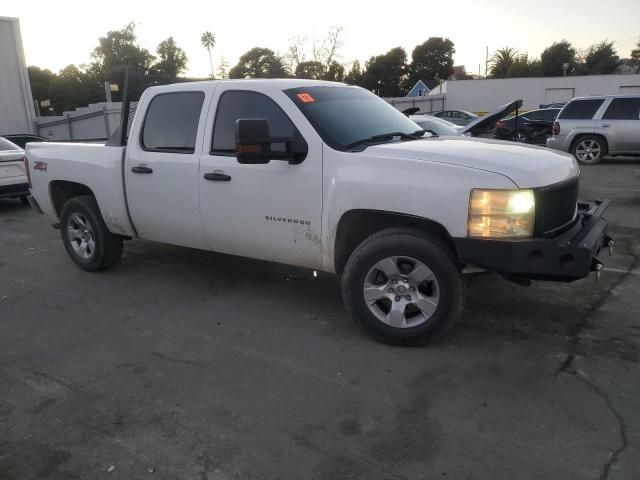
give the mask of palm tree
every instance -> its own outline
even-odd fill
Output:
[[[506,47],[496,51],[490,61],[491,69],[490,75],[495,78],[504,78],[507,76],[508,70],[515,62],[518,57],[518,50],[510,47]]]
[[[210,63],[211,69],[211,77],[214,78],[214,71],[212,58],[211,51],[214,47],[216,42],[215,35],[209,31],[205,31],[201,36],[201,43],[207,50],[209,54]]]

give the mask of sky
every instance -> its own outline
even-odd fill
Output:
[[[362,63],[370,57],[401,45],[410,57],[414,47],[432,36],[448,36],[455,44],[454,64],[465,66],[468,73],[483,73],[487,46],[490,56],[496,49],[508,46],[535,57],[554,41],[565,38],[581,49],[605,39],[614,41],[620,57],[627,57],[640,39],[640,0],[608,0],[605,8],[602,0],[454,0],[434,2],[421,1],[413,2],[326,0],[315,2],[295,0],[273,0],[207,1],[183,0],[176,2],[121,0],[98,1],[84,0],[59,0],[55,2],[38,0],[1,0],[0,16],[19,17],[27,64],[57,71],[67,65],[87,63],[99,37],[108,31],[122,28],[131,21],[135,22],[139,44],[154,53],[158,43],[171,35],[189,57],[187,76],[206,77],[210,71],[208,53],[200,44],[200,34],[208,30],[216,35],[217,42],[213,51],[214,69],[219,65],[221,55],[232,67],[244,52],[256,46],[267,47],[284,55],[291,37],[307,37],[309,49],[314,40],[320,40],[331,27],[343,27],[340,62],[348,65],[358,58]]]

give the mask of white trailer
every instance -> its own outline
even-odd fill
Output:
[[[0,17],[0,135],[28,133],[35,133],[35,112],[21,37],[19,22],[18,18]]]
[[[447,81],[440,87],[434,88],[429,95],[439,95],[446,92],[446,109],[459,110],[466,110],[474,112],[488,112],[516,99],[523,99],[523,110],[538,109],[540,105],[561,102],[565,102],[577,97],[626,94],[635,94],[640,93],[640,74],[628,75],[599,75],[556,77],[463,80]]]

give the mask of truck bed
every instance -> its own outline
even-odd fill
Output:
[[[43,212],[49,216],[53,223],[57,223],[64,198],[64,188],[73,188],[75,183],[88,187],[95,196],[108,229],[115,234],[134,236],[135,232],[128,215],[123,180],[122,167],[125,147],[121,147],[87,143],[51,143],[29,143],[26,147],[26,156],[28,160],[31,179],[31,191]]]

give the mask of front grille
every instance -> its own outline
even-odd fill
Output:
[[[534,190],[536,204],[535,209],[535,236],[547,236],[553,233],[557,233],[566,227],[570,226],[575,217],[578,194],[579,184],[577,177],[568,181],[540,188]]]

